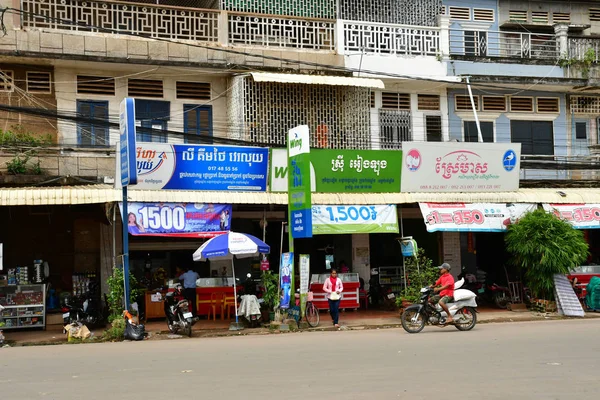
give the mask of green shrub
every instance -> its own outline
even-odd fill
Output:
[[[518,223],[510,226],[505,238],[508,252],[512,255],[511,261],[516,267],[524,269],[526,282],[535,297],[551,300],[553,296],[555,274],[567,274],[574,268],[584,263],[589,254],[588,245],[584,238],[583,232],[572,227],[569,223],[542,209],[538,209],[525,215]]]
[[[108,341],[120,341],[124,340],[124,332],[126,323],[123,317],[121,317],[113,320],[110,328],[106,329],[103,334],[102,339]]]
[[[113,270],[113,274],[106,280],[109,288],[109,292],[107,296],[109,311],[109,323],[123,318],[124,304],[124,278],[123,269],[119,267],[115,267]],[[129,279],[130,289],[130,304],[134,302],[141,293],[136,278],[130,273]]]

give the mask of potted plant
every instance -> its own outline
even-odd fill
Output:
[[[405,264],[407,279],[407,287],[396,300],[397,306],[402,309],[405,308],[411,304],[417,303],[420,299],[420,289],[423,287],[429,286],[435,282],[439,276],[439,271],[434,265],[432,260],[427,257],[423,249],[419,249],[417,253],[417,257],[406,259]]]
[[[271,271],[267,271],[262,274],[261,280],[261,284],[263,288],[264,313],[263,318],[264,321],[274,321],[275,310],[279,305],[279,293],[278,289],[279,281],[279,274],[272,273]]]
[[[574,228],[569,223],[542,209],[538,209],[525,215],[515,224],[509,226],[505,239],[508,251],[512,256],[511,262],[517,267],[523,269],[525,273],[525,279],[539,308],[546,312],[555,309],[554,296],[554,274],[568,274],[573,268],[582,264],[587,258],[589,253],[587,244],[581,231]]]

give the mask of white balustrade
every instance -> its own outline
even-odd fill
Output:
[[[353,21],[343,21],[344,31],[344,54],[351,54],[361,53],[370,54],[397,55],[420,56],[436,56],[440,48],[440,29],[438,28],[388,24]]]
[[[317,20],[280,16],[272,16],[229,13],[229,43],[234,45],[284,48],[327,51],[333,51],[335,47],[335,20]]]

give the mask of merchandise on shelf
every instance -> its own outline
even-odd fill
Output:
[[[89,289],[89,285],[92,280],[96,280],[96,274],[91,272],[84,273],[80,273],[72,275],[73,289],[73,296],[79,296],[83,295],[87,293]]]

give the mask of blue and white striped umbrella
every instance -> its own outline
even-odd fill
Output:
[[[260,254],[268,254],[271,247],[259,239],[251,235],[234,232],[229,232],[210,239],[197,249],[193,255],[193,261],[220,260],[226,260],[236,258],[244,258],[256,256]]]
[[[237,292],[235,278],[234,258],[244,258],[256,256],[260,254],[268,254],[270,251],[270,247],[262,241],[251,235],[244,234],[233,232],[229,232],[210,239],[197,249],[193,255],[193,261],[222,260],[231,260],[232,264],[232,271],[234,279],[234,297],[236,325],[239,325],[237,299]]]

